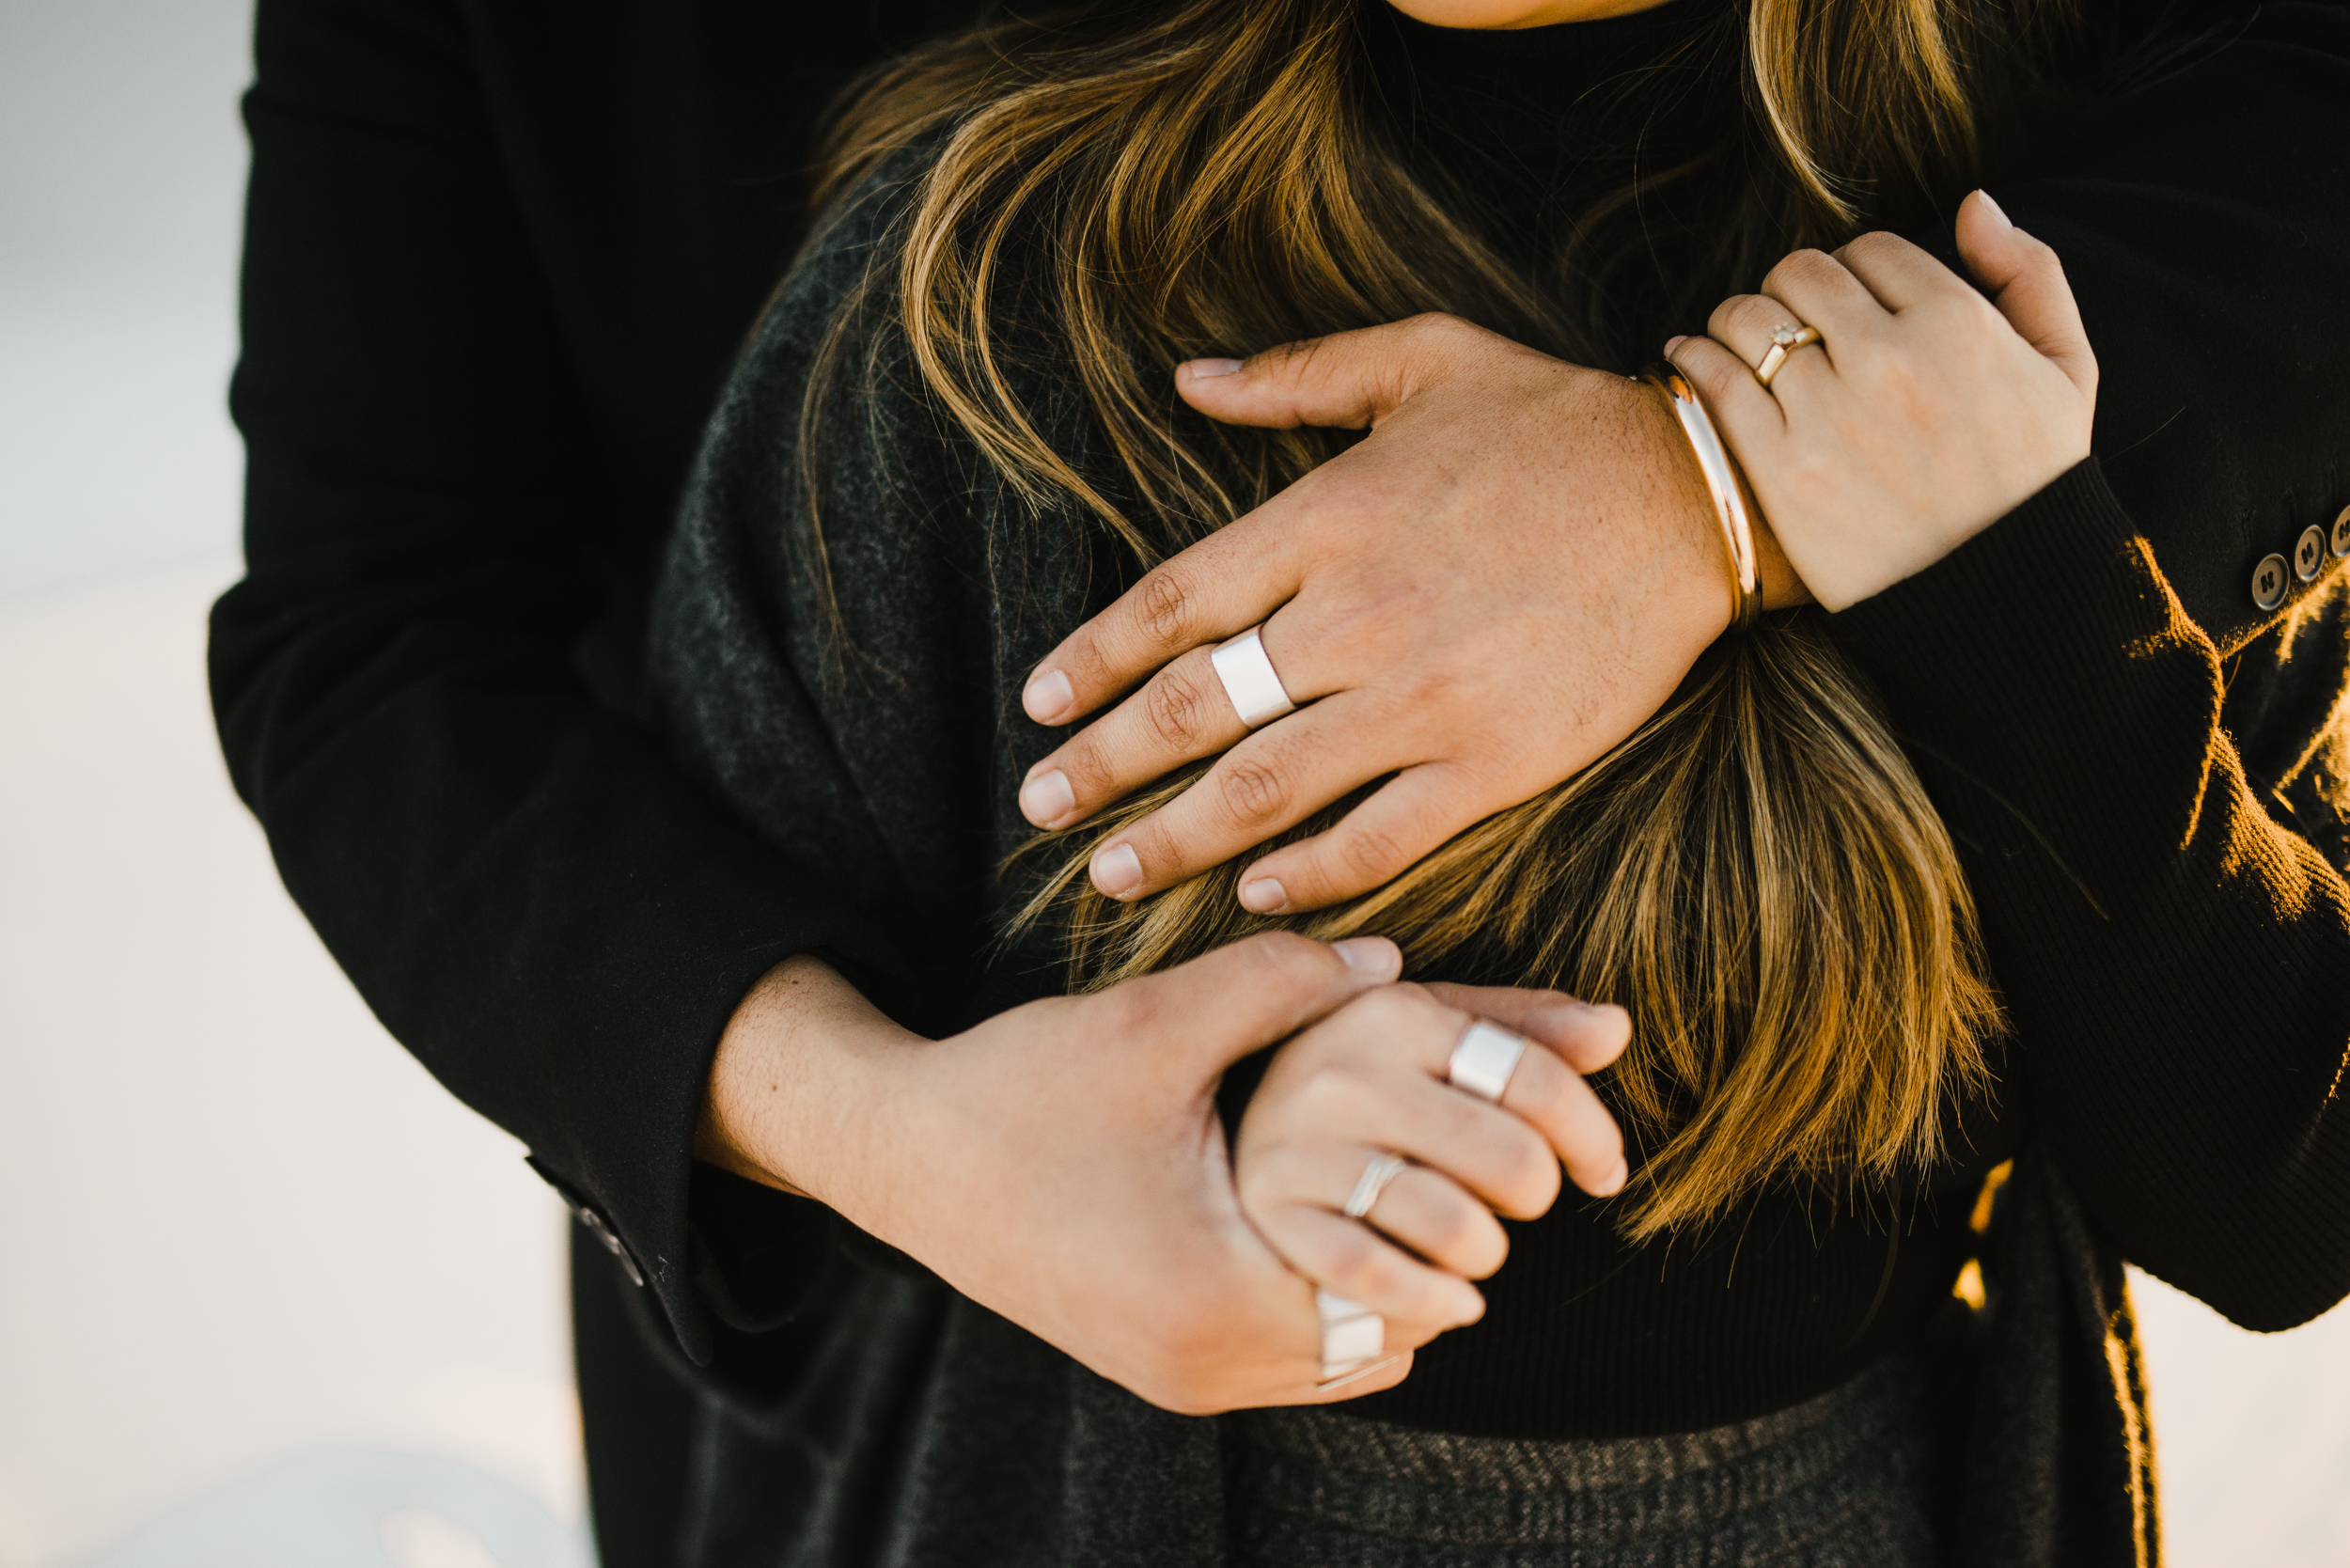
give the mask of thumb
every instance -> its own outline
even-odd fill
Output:
[[[1281,345],[1244,360],[1200,358],[1177,367],[1177,391],[1193,408],[1221,422],[1284,429],[1304,425],[1357,429],[1374,426],[1402,403],[1452,353],[1486,333],[1454,318],[1434,315]]]
[[[1268,932],[1223,947],[1173,969],[1125,982],[1114,991],[1133,989],[1146,1014],[1172,1026],[1161,1038],[1182,1043],[1202,1080],[1214,1078],[1241,1058],[1285,1040],[1365,991],[1398,979],[1402,965],[1401,951],[1386,938],[1363,936],[1330,945],[1286,932]]]
[[[2094,392],[2098,371],[2075,298],[2054,249],[2015,226],[1985,191],[1976,190],[1961,205],[1956,223],[1956,241],[1961,259],[2014,331],[2038,352],[2057,365],[2085,394]]]

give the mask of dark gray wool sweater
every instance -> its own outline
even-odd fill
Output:
[[[2175,387],[2109,388],[2100,413],[2100,449],[2135,442],[2128,463],[2087,463],[1935,568],[1831,619],[1836,635],[1873,678],[1965,856],[2014,1034],[1999,1110],[1968,1156],[1899,1205],[1895,1222],[1807,1224],[1797,1200],[1765,1195],[1715,1244],[1628,1250],[1591,1204],[1520,1228],[1484,1323],[1431,1347],[1407,1385],[1354,1407],[1383,1419],[1455,1432],[1567,1436],[1692,1430],[1785,1406],[1835,1384],[1924,1330],[1977,1242],[1966,1215],[1982,1168],[2025,1154],[1988,1257],[1996,1305],[1969,1330],[1981,1342],[1966,1561],[2125,1560],[2147,1514],[2139,1401],[2110,1369],[2134,1366],[2117,1260],[2127,1255],[2253,1326],[2302,1322],[2350,1291],[2350,1118],[2331,1093],[2350,1034],[2350,892],[2342,881],[2350,735],[2342,697],[2350,577],[2330,568],[2272,613],[2242,602],[2246,543],[2212,525],[2195,480],[2144,442]],[[1012,803],[1020,776],[1055,740],[1019,715],[1017,689],[1041,654],[1124,584],[1132,567],[1073,508],[1026,510],[926,403],[880,288],[856,319],[803,452],[800,425],[817,342],[864,278],[888,278],[888,220],[919,162],[903,160],[870,181],[798,264],[736,371],[702,457],[659,602],[653,646],[655,696],[680,758],[767,839],[856,897],[905,962],[837,955],[896,1016],[931,1032],[953,1029],[1056,985],[1050,951],[993,949],[1006,899],[991,870],[1029,834]],[[720,1322],[710,1375],[737,1392],[709,1435],[708,1526],[828,1560],[1215,1562],[1220,1457],[1215,1425],[1155,1412],[803,1204],[715,1184],[697,1200],[697,1284]],[[1010,321],[1006,342],[1044,434],[1115,494],[1118,476],[1073,384],[1054,376],[1050,321]],[[2061,211],[2023,213],[2004,206],[2063,248]]]

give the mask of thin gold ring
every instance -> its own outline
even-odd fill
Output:
[[[1797,348],[1822,343],[1824,336],[1815,328],[1807,324],[1783,323],[1772,333],[1772,343],[1754,373],[1759,384],[1767,389],[1791,353]]]

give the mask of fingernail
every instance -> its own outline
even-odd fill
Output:
[[[1128,844],[1119,843],[1098,852],[1092,859],[1089,870],[1092,882],[1099,891],[1111,898],[1125,899],[1136,892],[1144,877],[1137,855]]]
[[[1677,335],[1668,340],[1664,350],[1665,354],[1668,357],[1677,350],[1680,345],[1688,340],[1688,335]]]
[[[1997,202],[1985,190],[1978,189],[1974,194],[1981,202],[1999,223],[2002,227],[2013,227],[2013,224]]]
[[[1055,769],[1028,780],[1019,792],[1018,802],[1024,816],[1036,826],[1048,828],[1056,826],[1074,810],[1073,792],[1063,772]]]
[[[1254,913],[1266,914],[1277,913],[1287,905],[1286,891],[1277,879],[1264,878],[1245,883],[1239,890],[1238,897],[1244,907]]]
[[[1058,724],[1073,704],[1073,689],[1067,676],[1056,669],[1040,672],[1031,679],[1023,691],[1023,707],[1032,720],[1041,724]]]
[[[1401,971],[1401,952],[1394,943],[1383,937],[1355,937],[1332,943],[1333,949],[1351,969],[1382,980],[1394,978]]]
[[[1243,360],[1230,358],[1205,358],[1192,360],[1179,367],[1180,373],[1188,380],[1209,379],[1226,376],[1238,372],[1243,367]]]
[[[1481,1294],[1474,1290],[1465,1288],[1457,1299],[1449,1317],[1449,1327],[1465,1326],[1480,1320],[1483,1314],[1485,1305]]]
[[[1628,1163],[1620,1157],[1610,1176],[1603,1180],[1592,1191],[1594,1196],[1603,1198],[1615,1196],[1622,1190],[1628,1181]]]

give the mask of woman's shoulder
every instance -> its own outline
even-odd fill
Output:
[[[948,125],[877,155],[832,198],[749,335],[713,416],[705,456],[735,456],[746,437],[761,462],[795,467],[817,479],[816,497],[832,485],[826,474],[869,474],[871,466],[939,465],[971,495],[993,487],[979,451],[941,397],[906,319],[904,280],[909,249],[918,243],[952,268],[964,237],[958,222],[938,223],[926,209],[941,196],[931,180],[954,133]],[[1035,414],[1039,435],[1057,447],[1089,447],[1081,400],[1066,398],[1067,341],[1045,301],[1049,212],[1029,202],[988,256],[987,358],[1020,401]],[[934,322],[927,348],[931,356],[965,348],[960,323]]]
[[[806,380],[825,346],[842,347],[852,337],[869,345],[885,338],[903,338],[897,327],[898,270],[905,249],[908,222],[940,154],[940,137],[932,137],[879,157],[830,201],[770,298],[747,338],[725,402],[734,404],[746,373],[793,373]]]

